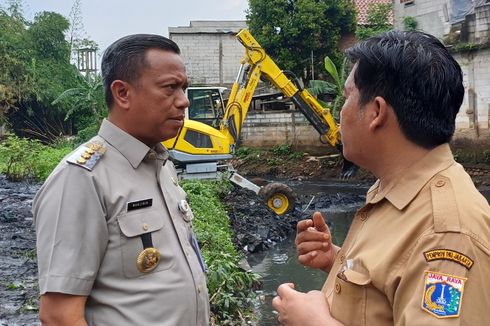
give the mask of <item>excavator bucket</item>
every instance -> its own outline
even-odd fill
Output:
[[[342,161],[342,169],[341,173],[340,178],[344,180],[350,179],[351,177],[355,176],[359,168],[359,167],[354,164],[353,162],[346,160],[344,156],[343,155],[343,146],[341,143],[337,143],[335,147],[341,153]]]
[[[347,180],[356,175],[356,174],[358,170],[358,166],[357,166],[353,163],[347,160],[342,156],[343,160],[342,164],[341,179]]]

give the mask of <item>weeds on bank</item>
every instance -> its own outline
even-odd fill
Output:
[[[14,135],[8,135],[7,138],[0,143],[0,172],[6,175],[9,180],[14,181],[18,181],[26,179],[33,178],[40,180],[45,180],[56,166],[60,160],[72,150],[71,144],[65,142],[51,146],[44,145],[37,140],[33,140],[25,138],[20,138]]]
[[[237,149],[235,155],[237,158],[249,161],[256,161],[260,160],[262,151],[260,149],[245,147],[246,146],[242,146]]]
[[[245,320],[249,316],[257,298],[255,292],[251,290],[257,283],[260,277],[258,274],[242,270],[239,266],[239,262],[242,257],[237,252],[231,240],[232,234],[228,216],[220,199],[230,191],[231,184],[227,181],[184,181],[182,186],[189,196],[189,202],[194,214],[193,222],[202,252],[207,265],[207,276],[213,324],[232,325]]]
[[[237,149],[235,156],[245,161],[254,162],[260,161],[260,160],[265,158],[265,160],[268,166],[277,166],[287,160],[300,160],[303,156],[303,152],[299,151],[294,151],[292,144],[287,143],[285,144],[280,144],[275,146],[271,149],[265,149],[251,148],[243,146]]]

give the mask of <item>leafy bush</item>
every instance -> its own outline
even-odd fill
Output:
[[[252,161],[260,159],[260,154],[261,150],[259,149],[251,148],[242,146],[237,149],[237,150],[235,154],[236,157],[247,160]]]
[[[38,153],[37,159],[34,167],[35,175],[38,180],[45,180],[57,165],[67,154],[71,152],[73,148],[68,145],[58,147],[54,147],[44,146],[43,150]]]
[[[298,152],[291,153],[289,156],[290,159],[298,160],[302,158],[304,153],[300,151],[296,151]]]
[[[414,31],[417,29],[418,23],[415,17],[409,16],[405,16],[403,19],[404,30],[407,31]]]
[[[246,147],[242,146],[238,148],[235,153],[236,157],[240,158],[244,158],[251,154],[252,153],[252,149],[248,147]]]
[[[62,158],[72,150],[71,146],[65,142],[52,147],[41,144],[38,140],[32,140],[25,138],[20,138],[14,135],[8,135],[6,139],[0,145],[0,172],[5,174],[9,180],[18,181],[29,178],[35,178],[41,180],[45,180]]]
[[[259,278],[258,274],[244,271],[238,267],[238,263],[241,258],[231,241],[232,235],[228,216],[221,202],[220,198],[230,191],[231,185],[228,181],[183,181],[182,186],[188,194],[190,205],[194,213],[193,222],[201,249],[208,268],[207,275],[213,323],[224,324],[233,324],[234,321],[243,320],[243,316],[249,315],[257,296],[251,289]]]
[[[274,146],[272,150],[273,154],[283,156],[291,154],[292,144],[280,144],[275,146]]]

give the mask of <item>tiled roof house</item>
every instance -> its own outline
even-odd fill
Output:
[[[354,3],[358,14],[357,19],[357,24],[360,25],[367,25],[367,17],[368,11],[370,6],[380,4],[387,4],[391,5],[392,4],[392,0],[354,0]],[[392,22],[393,24],[393,15],[391,14],[389,18],[391,24]]]

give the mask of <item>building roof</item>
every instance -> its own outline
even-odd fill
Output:
[[[358,14],[357,21],[358,25],[367,25],[367,15],[369,8],[371,5],[382,4],[392,4],[392,0],[354,0],[355,6]],[[390,24],[391,23],[393,23],[393,11],[392,13],[389,17]]]
[[[197,34],[210,33],[215,34],[217,33],[222,34],[226,34],[230,33],[234,34],[238,33],[242,29],[247,27],[246,21],[226,20],[224,21],[190,21],[190,26],[169,27],[169,34]]]

